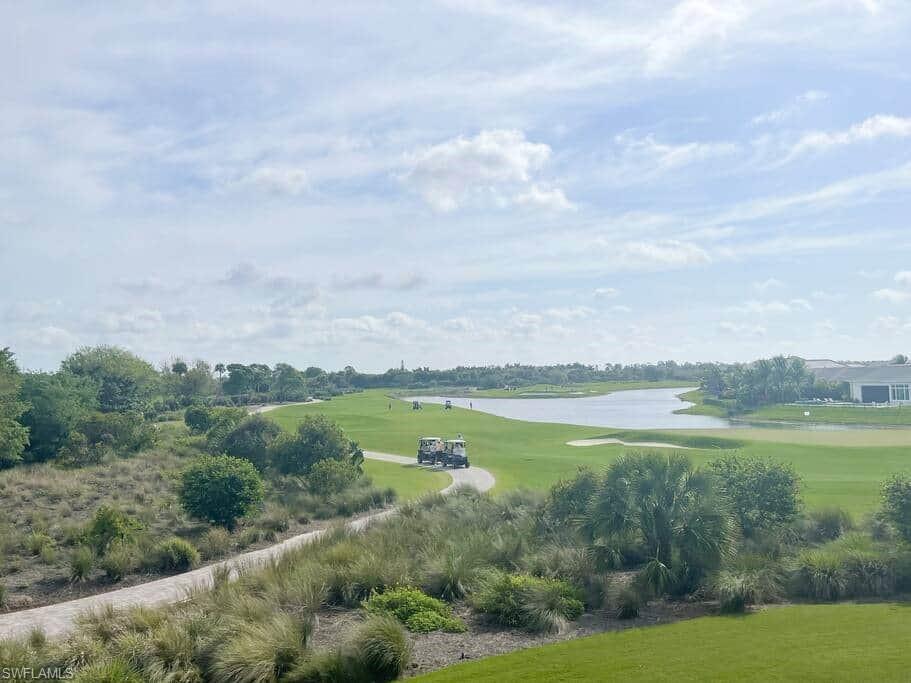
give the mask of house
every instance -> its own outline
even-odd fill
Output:
[[[850,396],[852,400],[864,403],[878,403],[911,404],[911,364],[903,365],[878,364],[852,365],[833,363],[819,364],[809,368],[817,378],[831,382],[847,383],[850,387]]]

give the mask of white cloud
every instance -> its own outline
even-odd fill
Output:
[[[662,172],[736,153],[739,149],[737,145],[729,142],[691,142],[679,144],[661,143],[651,134],[636,138],[629,132],[616,135],[614,140],[620,150],[621,167],[618,172],[622,179],[629,176],[631,170],[635,169],[638,175],[653,175],[657,172]]]
[[[592,308],[584,306],[570,306],[572,307],[551,308],[544,311],[544,315],[553,318],[566,321],[584,319],[591,317],[595,312]]]
[[[788,314],[801,311],[808,311],[812,310],[812,305],[806,299],[798,298],[787,301],[781,301],[777,300],[769,301],[765,301],[749,300],[738,306],[734,306],[727,309],[731,312],[748,315],[759,315]]]
[[[723,332],[729,333],[741,337],[763,337],[767,332],[766,328],[760,325],[743,324],[727,321],[723,321],[719,323],[719,329]]]
[[[309,188],[308,174],[302,169],[294,166],[260,166],[242,179],[241,183],[259,188],[272,193],[296,196],[306,192]]]
[[[757,291],[761,293],[765,293],[770,290],[783,288],[785,283],[775,278],[769,278],[765,280],[754,282],[752,286]]]
[[[600,298],[614,298],[620,294],[619,290],[615,288],[611,287],[601,287],[594,290],[595,297]]]
[[[439,211],[451,211],[470,201],[487,200],[503,205],[513,202],[566,209],[572,207],[561,189],[538,186],[533,182],[533,176],[547,163],[552,149],[546,144],[528,141],[522,131],[509,129],[482,130],[473,138],[460,137],[419,150],[409,155],[406,160],[409,169],[402,179],[414,188],[430,206]]]
[[[900,271],[895,274],[894,279],[896,283],[906,286],[911,286],[911,271]]]
[[[567,198],[563,190],[559,188],[549,188],[533,184],[526,192],[516,195],[514,199],[515,203],[524,206],[542,208],[550,210],[570,210],[576,208]]]
[[[903,138],[911,136],[911,117],[906,118],[890,115],[879,114],[871,117],[842,131],[831,132],[815,131],[804,134],[791,148],[782,163],[789,161],[805,153],[819,152],[834,148],[875,140],[882,137],[894,137]]]
[[[784,107],[758,115],[751,120],[754,125],[774,124],[778,124],[796,115],[806,108],[809,104],[822,101],[828,98],[828,93],[818,90],[809,90],[795,98],[792,102]]]
[[[629,242],[619,245],[615,257],[619,265],[629,268],[668,268],[692,266],[705,264],[710,262],[711,258],[707,251],[696,244],[674,240]]]
[[[610,310],[616,313],[626,314],[632,312],[632,308],[628,306],[624,305],[613,305]]]
[[[911,290],[902,290],[890,288],[883,288],[873,292],[874,298],[891,303],[902,303],[911,300]]]

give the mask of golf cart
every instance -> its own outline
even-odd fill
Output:
[[[451,410],[453,406],[452,405],[452,401],[447,399],[445,402],[444,407],[445,410]]]
[[[444,466],[451,467],[470,467],[466,447],[466,441],[462,439],[446,440],[444,443],[441,462]]]
[[[435,464],[440,460],[443,450],[443,439],[436,437],[423,437],[419,439],[417,455],[417,462],[420,464],[428,463],[429,464]]]

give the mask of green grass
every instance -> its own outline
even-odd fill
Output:
[[[559,682],[580,681],[730,681],[809,680],[818,681],[887,681],[908,680],[907,644],[911,635],[911,607],[893,604],[841,604],[782,607],[742,617],[706,617],[663,626],[632,629],[531,649],[451,667],[412,680],[419,682],[442,683],[469,680],[477,683],[515,680]]]
[[[884,425],[911,426],[911,407],[890,407],[878,408],[858,406],[836,406],[814,405],[801,406],[791,405],[772,405],[742,415],[742,419],[753,420],[766,420],[811,423],[828,423]],[[804,415],[805,410],[810,412],[810,417]]]
[[[519,488],[545,489],[563,477],[571,476],[580,465],[603,467],[629,448],[615,445],[572,447],[564,444],[570,440],[612,435],[627,441],[661,441],[697,447],[686,453],[700,464],[732,450],[792,463],[804,480],[804,498],[809,508],[839,506],[858,516],[870,512],[878,506],[880,484],[893,473],[911,469],[911,430],[861,430],[850,432],[827,432],[792,430],[684,430],[669,432],[625,431],[557,424],[524,422],[458,408],[446,412],[440,405],[426,404],[422,411],[412,411],[409,402],[390,400],[379,390],[343,396],[321,404],[284,407],[269,414],[287,429],[293,428],[305,414],[321,412],[338,421],[348,434],[367,449],[413,456],[419,436],[453,437],[460,431],[468,441],[472,463],[489,469],[497,479],[497,491]],[[391,476],[410,476],[404,468]]]
[[[376,487],[381,488],[391,487],[395,490],[400,500],[406,500],[415,498],[427,493],[441,490],[450,484],[450,477],[443,472],[432,471],[422,468],[372,460],[364,460],[364,471]]]
[[[701,389],[696,389],[679,395],[682,400],[693,403],[694,405],[674,411],[677,414],[703,415],[723,418],[728,416],[728,409],[725,405],[716,404],[717,399],[707,397]]]
[[[514,390],[496,389],[462,390],[458,395],[498,398],[559,398],[603,395],[619,391],[645,389],[671,388],[685,386],[694,383],[678,380],[670,381],[611,381],[580,383],[563,385],[543,384],[538,384],[520,387]]]

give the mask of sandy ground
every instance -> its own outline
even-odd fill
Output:
[[[690,450],[690,447],[661,442],[628,442],[615,438],[592,438],[588,439],[573,440],[565,443],[568,445],[578,447],[584,447],[602,445],[620,445],[632,447],[651,448],[668,448],[682,450]]]
[[[48,637],[62,636],[71,629],[77,616],[87,611],[96,610],[110,604],[119,609],[140,605],[157,606],[183,601],[191,589],[212,586],[214,572],[224,567],[235,568],[261,566],[290,550],[306,545],[322,535],[323,530],[316,530],[292,537],[269,547],[245,553],[195,570],[138,585],[51,605],[0,615],[0,638],[19,637],[27,635],[32,629],[41,628]],[[488,471],[473,466],[469,469],[443,470],[452,477],[452,483],[442,491],[446,493],[459,486],[471,486],[485,492],[494,486],[495,479]],[[352,529],[362,529],[369,523],[394,514],[395,510],[391,509],[364,516],[349,523]],[[404,464],[414,464],[414,458],[368,451],[363,454],[368,458]]]

